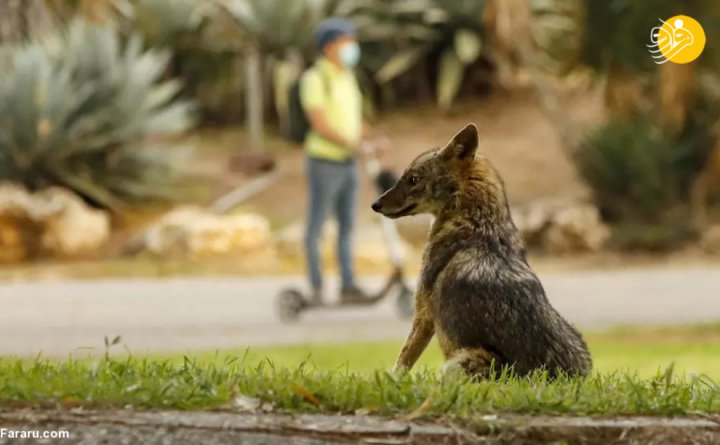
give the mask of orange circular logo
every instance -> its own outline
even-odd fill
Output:
[[[682,64],[693,62],[702,54],[706,44],[706,36],[703,28],[700,23],[691,17],[683,15],[678,15],[665,21],[661,21],[661,25],[653,28],[650,35],[651,43],[647,45],[656,64],[663,64],[667,62]]]

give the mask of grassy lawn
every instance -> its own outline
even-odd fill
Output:
[[[585,335],[593,354],[595,372],[607,373],[619,371],[635,373],[642,377],[651,377],[673,365],[676,374],[706,374],[720,381],[720,325],[710,326],[636,331],[630,330],[618,330],[607,333]],[[263,361],[269,361],[278,366],[293,368],[303,364],[310,370],[333,371],[337,370],[363,374],[390,369],[401,346],[402,340],[380,342],[341,344],[322,344],[286,347],[261,348],[249,350],[225,351],[221,353],[208,353],[195,356],[199,361],[219,363],[228,356],[243,356],[246,364],[254,366]],[[443,358],[436,343],[432,343],[418,363],[419,368],[438,371],[442,366]]]
[[[237,401],[258,400],[274,410],[314,412],[365,412],[389,415],[416,413],[419,406],[423,415],[467,416],[476,413],[494,413],[498,412],[560,414],[679,414],[720,413],[720,324],[699,327],[635,331],[616,331],[588,336],[597,366],[595,374],[586,380],[561,379],[549,382],[541,372],[530,378],[515,378],[504,374],[480,383],[461,380],[442,380],[436,371],[441,362],[439,351],[433,346],[423,358],[418,371],[403,377],[395,377],[385,372],[391,365],[400,342],[312,346],[201,354],[191,357],[123,357],[109,356],[93,359],[68,359],[63,361],[0,359],[0,405],[79,406],[205,409],[232,409]]]

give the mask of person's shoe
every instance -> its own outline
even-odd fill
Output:
[[[323,304],[323,294],[322,289],[318,288],[316,288],[311,291],[308,296],[307,300],[307,304],[311,306],[319,306]]]
[[[345,288],[341,290],[340,300],[342,304],[357,304],[366,302],[370,299],[369,295],[357,287],[353,286],[354,287]]]

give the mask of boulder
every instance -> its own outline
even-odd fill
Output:
[[[223,254],[238,253],[264,257],[274,257],[275,249],[269,223],[265,218],[254,214],[216,215],[200,208],[187,206],[178,208],[169,212],[147,230],[144,237],[145,248],[154,254],[165,257],[186,257],[197,258]]]
[[[10,184],[0,185],[0,263],[16,263],[26,261],[31,254],[32,249],[31,246],[26,246],[26,242],[23,235],[23,231],[30,227],[34,223],[28,220],[26,210],[29,206],[30,196],[28,192],[24,188]]]
[[[558,254],[593,252],[604,248],[610,237],[610,231],[607,225],[603,223],[599,212],[596,207],[591,204],[580,201],[558,200],[543,200],[518,208],[513,208],[512,212],[517,227],[529,248],[538,248],[549,253]]]
[[[56,186],[32,194],[24,188],[16,185],[0,185],[0,262],[19,262],[42,256],[48,256],[64,258],[90,255],[96,252],[108,241],[110,234],[110,216],[104,211],[92,208],[71,191]]]
[[[28,257],[29,253],[23,241],[23,238],[19,228],[21,225],[17,219],[4,216],[0,218],[0,264],[5,263],[17,263],[25,261]]]
[[[700,242],[700,247],[706,252],[712,254],[720,254],[720,225],[714,225],[707,229],[702,235]]]
[[[83,255],[96,251],[110,238],[110,218],[107,212],[101,210],[88,207],[83,201],[70,191],[59,188],[50,188],[35,195],[35,221],[42,221],[43,228],[41,242],[43,250],[49,252],[58,257],[71,257]]]

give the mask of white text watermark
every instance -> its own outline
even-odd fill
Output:
[[[66,430],[43,430],[17,429],[0,427],[0,439],[70,439],[70,432]]]

